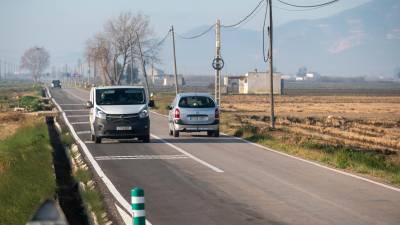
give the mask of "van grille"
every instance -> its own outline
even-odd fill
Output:
[[[107,121],[109,121],[113,123],[130,123],[138,121],[139,117],[139,115],[137,114],[108,114],[106,118],[107,118]]]

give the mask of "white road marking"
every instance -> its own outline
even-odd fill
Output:
[[[120,193],[116,188],[111,181],[106,175],[97,162],[93,157],[89,150],[85,144],[79,137],[76,133],[73,127],[70,123],[66,115],[62,110],[62,109],[51,95],[48,89],[46,87],[48,95],[52,100],[53,102],[62,114],[63,118],[75,140],[77,141],[80,146],[96,172],[100,178],[104,183],[107,187],[110,192],[114,197],[123,207],[127,212],[131,212],[131,206],[128,202]],[[126,215],[122,216],[121,212],[119,211],[120,214],[123,218],[126,224],[127,225],[131,225],[132,223],[132,218],[128,222],[126,219]],[[147,220],[146,219],[146,224],[149,225],[153,225]]]
[[[89,134],[92,132],[90,131],[78,131],[75,133],[80,134]]]
[[[68,115],[65,117],[72,118],[85,117],[89,117],[89,115]]]
[[[151,134],[152,137],[159,140],[164,143],[178,151],[184,154],[201,164],[211,169],[216,172],[221,173],[225,172],[224,171],[206,162],[187,152],[179,147],[174,145],[159,137],[153,134]]]
[[[89,112],[89,110],[85,109],[80,109],[76,110],[64,110],[64,112]]]
[[[84,106],[84,104],[58,104],[61,106]]]
[[[87,121],[89,122],[76,122],[70,123],[73,125],[85,124],[89,124],[91,122]]]
[[[128,224],[131,225],[132,223],[132,215],[127,213],[124,209],[120,208],[116,203],[115,205],[116,207],[118,212],[120,215],[125,224],[128,225]],[[147,225],[147,222],[146,223]]]
[[[134,156],[99,156],[94,158],[99,161],[110,160],[166,160],[181,159],[185,159],[189,158],[188,156],[184,155],[138,155]]]
[[[236,139],[252,145],[262,149],[270,151],[280,155],[292,158],[312,165],[332,171],[340,174],[354,178],[360,180],[373,184],[398,192],[400,192],[400,188],[398,188],[378,182],[369,179],[353,174],[333,168],[319,164],[319,163],[314,162],[298,157],[281,152],[264,146],[256,143],[251,142],[242,138],[231,136],[227,134],[223,133],[221,133],[222,135]],[[168,116],[161,114],[157,112],[151,111],[151,113],[153,113],[162,117],[166,117],[167,118]]]

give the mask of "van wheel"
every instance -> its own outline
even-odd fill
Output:
[[[94,140],[96,144],[97,144],[101,143],[102,139],[103,138],[99,137],[94,136],[95,140]]]
[[[146,135],[141,137],[138,139],[142,140],[143,143],[149,143],[150,141],[150,136],[148,135]]]
[[[179,137],[179,131],[175,130],[173,130],[173,136],[175,137]]]

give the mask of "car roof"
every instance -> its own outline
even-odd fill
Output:
[[[143,86],[130,86],[126,85],[124,86],[106,86],[94,87],[97,89],[125,89],[134,88],[138,88],[142,89],[145,87]]]
[[[178,96],[181,97],[196,96],[202,96],[214,98],[213,97],[211,94],[207,93],[191,92],[187,92],[189,93],[179,93]]]

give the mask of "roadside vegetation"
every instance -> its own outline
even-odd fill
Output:
[[[28,120],[24,120],[24,124],[19,127],[14,134],[0,141],[0,224],[5,225],[12,225],[25,224],[43,201],[54,198],[56,186],[54,173],[53,169],[52,154],[47,128],[43,118],[31,118]]]
[[[72,175],[75,181],[80,184],[80,194],[82,198],[83,204],[86,210],[87,215],[91,220],[93,224],[98,224],[103,225],[108,221],[106,212],[104,205],[103,198],[98,188],[95,186],[94,177],[92,173],[86,165],[83,158],[77,149],[73,147],[75,142],[73,138],[69,132],[67,132],[67,128],[64,124],[60,124],[62,132],[60,135],[61,142],[69,152],[71,158],[70,159],[72,167]]]
[[[53,167],[52,152],[46,124],[42,116],[33,115],[29,112],[39,111],[44,109],[46,105],[42,103],[41,94],[41,85],[26,81],[18,81],[9,80],[0,82],[0,224],[5,225],[12,225],[25,224],[32,215],[45,200],[54,198],[56,189],[55,178]]]
[[[394,96],[277,96],[277,129],[273,131],[269,129],[270,118],[266,110],[269,106],[265,96],[259,95],[229,95],[222,97],[221,131],[234,136],[241,137],[253,142],[293,155],[321,163],[333,167],[377,178],[396,185],[400,185],[400,113],[400,97]],[[175,94],[167,93],[157,93],[154,98],[157,106],[154,110],[162,114],[168,114],[166,107],[172,100]]]

